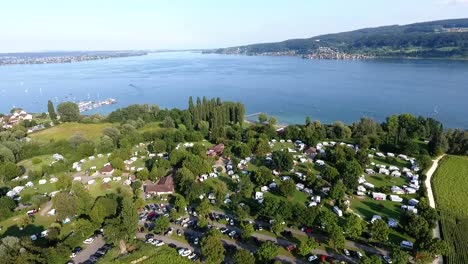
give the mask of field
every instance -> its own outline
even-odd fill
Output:
[[[389,201],[390,200],[380,201],[374,200],[370,198],[366,197],[366,198],[353,197],[351,200],[351,209],[356,213],[362,216],[364,221],[370,221],[374,215],[386,216],[390,218],[399,219],[400,217],[400,209],[401,203]]]
[[[72,136],[76,134],[80,134],[90,140],[94,141],[100,138],[102,131],[104,128],[112,126],[110,123],[96,124],[66,123],[31,134],[30,137],[34,140],[41,143],[47,143],[52,140],[56,141],[63,140],[68,140]]]
[[[468,193],[468,157],[452,156],[447,156],[440,161],[439,167],[435,173],[432,182],[434,189],[435,196],[438,208],[441,212],[442,236],[449,243],[450,251],[447,257],[447,263],[451,264],[468,263],[468,241],[466,237],[468,230],[468,208],[466,205],[468,202],[468,196],[465,194]]]
[[[388,176],[380,174],[374,174],[372,175],[366,175],[365,177],[368,182],[374,185],[375,185],[376,188],[387,187],[391,188],[393,186],[401,186],[407,184],[405,178],[403,177],[398,177]]]

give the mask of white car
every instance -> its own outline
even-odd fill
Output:
[[[236,231],[232,231],[229,233],[229,237],[234,237],[236,235]]]
[[[84,244],[92,244],[93,243],[95,239],[92,237],[89,238],[83,241]]]
[[[75,258],[77,254],[75,252],[72,252],[71,256],[70,254],[70,258]]]
[[[146,240],[146,243],[148,243],[152,244],[154,240],[153,238],[150,238]]]
[[[196,257],[197,255],[194,253],[193,253],[187,257],[189,258],[187,259],[192,259]]]
[[[154,245],[158,247],[162,246],[166,243],[164,242],[159,240],[158,239]]]
[[[312,255],[308,257],[308,261],[311,262],[316,260],[319,258],[315,255]]]
[[[190,249],[186,249],[182,252],[181,256],[184,257],[186,257],[192,254],[192,251]]]

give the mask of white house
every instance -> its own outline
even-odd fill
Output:
[[[266,186],[263,186],[260,188],[261,192],[268,192],[269,190],[270,189]]]
[[[357,188],[357,191],[360,192],[364,192],[365,193],[367,191],[366,188],[361,185],[360,184]]]
[[[364,186],[370,189],[374,189],[375,187],[373,184],[366,182],[362,184],[364,185]]]
[[[388,152],[387,155],[389,157],[395,157],[395,154],[393,153]]]
[[[389,218],[387,223],[389,227],[394,228],[396,228],[398,226],[398,222],[394,219],[393,218]]]
[[[47,183],[47,180],[43,179],[42,179],[38,181],[39,185],[42,185]]]
[[[31,182],[27,182],[25,185],[25,187],[32,187],[35,185]]]
[[[56,183],[58,180],[58,178],[52,177],[54,178],[50,178],[49,182],[52,183]]]
[[[255,200],[256,200],[260,203],[264,202],[263,201],[263,197],[264,197],[262,192],[256,192],[255,195]]]
[[[391,192],[394,194],[403,194],[405,193],[404,190],[397,186],[392,186],[391,188]]]
[[[370,175],[373,174],[375,174],[375,171],[372,169],[366,169],[365,172]]]
[[[376,156],[381,157],[385,157],[385,155],[383,153],[379,152],[378,153],[377,151]]]

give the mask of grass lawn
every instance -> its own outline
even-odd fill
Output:
[[[1,222],[0,221],[0,226],[3,228],[0,232],[0,237],[9,236],[14,236],[19,237],[24,236],[28,236],[39,233],[44,230],[48,228],[50,224],[51,224],[55,221],[55,217],[51,216],[41,216],[37,213],[34,217],[34,221],[30,224],[27,225],[24,229],[20,230],[17,224],[19,218],[26,214],[22,213],[19,215],[13,216]]]
[[[403,160],[399,158],[395,158],[394,160],[389,160],[385,158],[374,156],[375,157],[371,159],[371,161],[377,164],[380,164],[388,166],[396,166],[401,168],[406,167],[410,168],[410,162]]]
[[[94,170],[90,172],[93,173],[93,171],[97,171],[101,169],[102,168],[104,164],[108,162],[108,158],[107,155],[103,155],[103,156],[99,158],[96,155],[94,160],[90,160],[86,158],[86,161],[81,165],[82,171],[86,171],[90,169],[90,168],[94,166],[97,168]]]
[[[34,140],[40,143],[47,143],[54,139],[55,141],[62,140],[68,140],[72,136],[76,134],[81,134],[88,139],[94,141],[98,140],[102,134],[102,130],[107,127],[111,127],[113,125],[109,123],[95,124],[69,123],[65,123],[40,131],[31,134],[30,137]]]
[[[279,142],[279,141],[273,144],[275,145],[272,147],[272,151],[287,150],[288,148],[295,149],[295,147],[293,143],[285,142]],[[300,152],[296,153],[299,154],[299,153]]]
[[[372,175],[366,175],[365,177],[368,182],[372,184],[377,188],[385,187],[400,186],[407,184],[406,178],[402,177],[395,177],[391,176],[389,177],[391,178],[387,179],[388,176],[380,174],[374,174]]]
[[[109,193],[114,193],[116,192],[118,188],[131,188],[130,186],[124,185],[121,183],[124,181],[120,182],[114,182],[114,181],[107,183],[102,183],[101,179],[96,179],[95,183],[91,185],[84,185],[88,188],[89,192],[93,197],[104,196]]]
[[[300,191],[296,190],[295,190],[293,194],[289,197],[287,198],[279,194],[276,194],[271,192],[267,192],[263,195],[266,197],[271,196],[284,200],[287,200],[291,202],[294,202],[299,203],[304,205],[308,200],[308,196],[304,193]]]
[[[377,201],[372,199],[368,197],[362,198],[356,197],[351,198],[351,209],[356,213],[362,216],[365,221],[370,221],[374,215],[379,215],[385,218],[385,217],[389,218],[400,219],[401,214],[400,209],[401,203],[393,202],[388,200],[382,201]]]
[[[37,171],[41,170],[42,166],[44,165],[48,166],[51,165],[52,161],[54,161],[54,158],[51,156],[53,155],[40,155],[42,156],[37,156],[33,158],[37,158],[41,160],[41,162],[33,165],[32,158],[30,159],[24,160],[18,163],[18,165],[21,165],[25,167],[26,171],[32,170]]]

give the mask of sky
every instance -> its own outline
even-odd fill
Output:
[[[0,5],[0,53],[11,52],[64,50],[116,50],[139,49],[194,49],[226,47],[265,42],[280,41],[293,38],[306,38],[322,34],[339,32],[368,27],[419,22],[442,19],[468,17],[468,0],[183,0],[19,0],[4,0]]]

